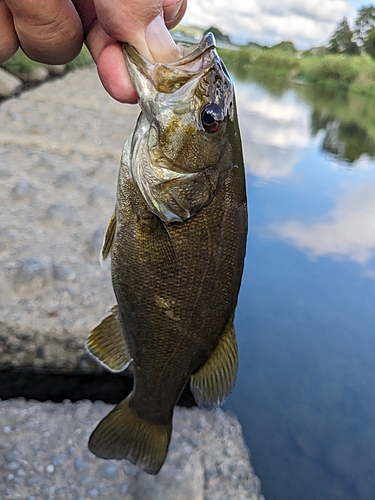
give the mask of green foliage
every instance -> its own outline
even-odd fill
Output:
[[[349,57],[344,55],[338,55],[329,54],[321,56],[308,56],[300,60],[300,74],[310,81],[315,82],[323,82],[325,81],[338,83],[343,86],[347,86],[355,80],[359,73],[358,65],[352,64]]]
[[[69,70],[73,69],[78,68],[86,67],[94,63],[91,55],[86,45],[83,45],[83,46],[79,55],[71,62],[66,65]]]
[[[219,49],[219,53],[227,65],[229,70],[233,71],[241,77],[254,72],[260,73],[270,73],[285,77],[289,72],[298,68],[299,64],[298,58],[294,52],[282,50],[278,48],[262,49],[247,47],[242,47],[238,50]]]
[[[227,43],[231,43],[230,37],[229,36],[222,33],[219,28],[212,26],[204,32],[204,35],[210,32],[215,36],[216,40],[221,41]]]
[[[0,65],[4,68],[4,69],[13,74],[29,73],[32,69],[38,66],[42,66],[42,64],[36,62],[28,58],[20,48],[12,58]],[[69,70],[77,68],[85,67],[93,63],[92,58],[86,46],[83,47],[79,55],[71,62],[66,65],[66,68]]]
[[[367,32],[367,35],[363,46],[365,50],[365,52],[373,58],[375,59],[375,28],[373,28]]]
[[[277,78],[283,80],[287,86],[288,82],[296,80],[331,86],[335,88],[349,89],[359,93],[370,95],[375,95],[375,61],[368,55],[358,56],[352,56],[341,54],[321,54],[315,55],[306,52],[302,58],[293,53],[282,51],[274,47],[270,49],[263,49],[247,47],[242,47],[238,50],[219,49],[219,53],[225,62],[229,70],[242,79],[249,77],[258,81],[273,81]]]
[[[273,50],[278,50],[288,52],[296,53],[297,51],[292,41],[283,41],[278,44],[272,47]]]
[[[337,88],[317,85],[303,85],[295,88],[296,92],[309,102],[310,102],[314,110],[311,122],[312,131],[314,135],[320,130],[329,130],[332,124],[338,125],[335,141],[330,141],[328,132],[323,144],[324,149],[352,163],[364,154],[375,156],[375,109],[368,97],[351,92],[338,91]],[[334,149],[336,144],[340,144],[340,152]]]
[[[355,21],[355,27],[354,32],[357,44],[365,50],[366,50],[366,43],[369,34],[371,30],[375,28],[375,7],[371,6],[367,6],[369,7],[364,7],[359,10],[357,17]]]
[[[346,18],[344,18],[338,26],[335,31],[331,37],[328,48],[329,52],[336,53],[341,53],[350,54],[354,55],[359,53],[359,49],[357,45],[353,40],[353,32],[350,28]]]
[[[13,74],[28,73],[36,66],[40,66],[40,64],[33,61],[27,57],[21,49],[19,49],[12,58],[2,64],[1,63],[1,67]]]

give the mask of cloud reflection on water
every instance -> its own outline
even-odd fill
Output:
[[[311,141],[310,132],[310,107],[296,98],[295,94],[288,92],[281,96],[272,96],[256,85],[236,83],[236,93],[240,104],[239,115],[246,166],[248,172],[263,180],[281,179],[290,177],[296,164]]]
[[[336,206],[327,214],[315,222],[311,223],[306,223],[296,220],[292,220],[279,224],[271,224],[269,227],[273,233],[304,251],[315,257],[326,256],[339,256],[361,264],[368,262],[375,255],[375,182],[366,182],[351,190],[347,190],[337,201]]]

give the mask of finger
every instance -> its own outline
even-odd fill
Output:
[[[98,73],[104,87],[113,98],[121,102],[133,104],[137,102],[137,94],[131,80],[125,64],[124,63],[124,58],[122,44],[116,41],[115,43],[107,45],[101,53],[97,62]]]
[[[95,0],[98,19],[103,28],[113,39],[132,44],[138,51],[139,53],[152,62],[159,61],[167,61],[174,60],[177,56],[177,52],[176,47],[162,19],[162,4],[161,0]],[[176,6],[176,0],[165,0],[166,6],[170,9],[178,10]],[[183,0],[178,0],[180,5]]]
[[[77,56],[82,46],[83,38],[82,23],[74,6],[70,0],[17,0],[5,0],[13,16],[15,30],[23,50],[32,59],[41,62],[52,64],[62,64],[70,61]]]
[[[1,32],[0,41],[0,63],[7,61],[17,50],[19,46],[18,38],[14,28],[12,15],[4,1],[0,1],[0,34]]]
[[[163,3],[164,17],[164,21],[166,25],[169,30],[175,27],[182,19],[186,11],[187,5],[187,0],[178,0],[177,2],[174,0],[164,0]]]
[[[104,87],[113,98],[121,102],[135,103],[137,100],[137,96],[129,75],[125,62],[121,43],[114,40],[106,33],[97,21],[91,28],[86,38],[86,44],[97,66],[98,73]]]

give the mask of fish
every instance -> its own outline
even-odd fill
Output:
[[[117,301],[107,317],[92,331],[87,340],[88,351],[110,371],[119,372],[131,365],[134,378],[133,391],[98,423],[89,440],[89,451],[104,459],[126,459],[153,476],[159,472],[166,458],[171,437],[174,406],[188,383],[199,408],[212,409],[222,404],[234,388],[238,364],[238,350],[233,322],[243,270],[247,230],[247,207],[244,165],[233,83],[223,62],[216,51],[214,36],[210,32],[196,45],[178,44],[179,58],[171,63],[150,63],[129,44],[124,44],[124,54],[130,75],[138,93],[141,111],[133,133],[124,146],[118,180],[116,203],[105,234],[101,255],[103,261],[110,256],[113,287]]]

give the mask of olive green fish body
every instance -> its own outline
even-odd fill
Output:
[[[222,334],[234,311],[241,277],[246,229],[246,206],[234,186],[241,183],[239,170],[235,169],[229,173],[228,181],[220,190],[211,204],[204,208],[192,218],[182,223],[163,224],[157,216],[149,212],[130,179],[120,179],[119,199],[125,201],[116,207],[116,217],[119,221],[112,251],[112,272],[114,288],[118,302],[121,320],[129,347],[133,357],[136,384],[133,400],[139,414],[151,421],[156,418],[166,419],[171,418],[173,408],[185,384],[191,375],[201,367],[215,349]]]
[[[237,351],[233,322],[242,273],[247,229],[247,212],[242,153],[232,83],[215,51],[211,35],[203,39],[194,53],[190,48],[180,64],[149,67],[132,48],[127,48],[129,69],[139,92],[142,112],[133,135],[125,147],[119,178],[115,212],[108,227],[103,248],[103,257],[111,253],[112,280],[118,306],[92,333],[88,341],[88,349],[109,368],[118,371],[133,361],[134,385],[132,393],[103,420],[91,436],[89,445],[92,452],[104,458],[126,458],[153,474],[157,473],[165,460],[171,433],[173,410],[184,387],[189,381],[198,404],[209,409],[222,403],[232,389],[237,371]]]

